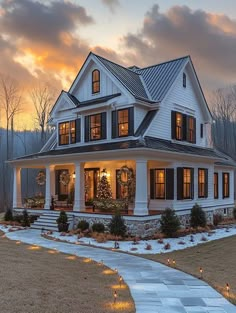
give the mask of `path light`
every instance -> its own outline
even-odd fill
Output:
[[[17,246],[18,245],[21,244],[21,241],[16,241]]]
[[[121,289],[121,285],[123,280],[122,276],[119,276],[119,281],[120,287]]]
[[[116,303],[117,297],[118,296],[116,290],[115,290],[113,294],[114,301],[114,305]]]
[[[230,287],[228,283],[226,284],[226,288],[228,296],[229,296],[230,292]]]
[[[199,269],[200,274],[200,278],[203,278],[203,268],[201,266]]]
[[[177,266],[176,265],[176,262],[173,258],[172,264],[173,262],[173,267]]]
[[[167,264],[170,265],[170,259],[168,257],[167,262]]]
[[[115,267],[114,271],[117,275],[118,272],[117,267],[116,269]]]

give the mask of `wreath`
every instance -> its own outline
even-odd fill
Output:
[[[69,184],[70,180],[70,174],[68,172],[64,171],[60,174],[60,183],[61,183],[65,186],[67,186]]]
[[[36,180],[37,184],[41,186],[45,184],[46,179],[45,174],[43,171],[39,171],[38,175],[36,176]]]
[[[122,166],[118,172],[117,175],[117,181],[120,185],[124,186],[128,186],[132,183],[134,179],[134,175],[133,170],[132,168],[128,168],[127,166]],[[126,177],[127,175],[127,180],[122,180],[122,177],[124,173]]]

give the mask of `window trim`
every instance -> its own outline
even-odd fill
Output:
[[[100,75],[100,71],[98,69],[94,69],[92,72],[92,94],[96,94],[100,93],[100,89],[101,85],[100,87],[101,82]],[[95,74],[98,73],[98,79],[95,79]],[[98,84],[98,89],[96,92],[96,84]]]
[[[222,172],[222,197],[223,199],[231,197],[230,196],[230,173],[228,172]],[[225,194],[225,176],[229,177],[227,179],[227,191]]]
[[[219,197],[219,174],[218,172],[214,172],[214,180],[213,184],[214,188],[214,199],[218,199]],[[217,177],[216,183],[215,181],[215,177]]]
[[[198,168],[198,198],[207,198],[206,189],[208,180],[207,179],[207,170],[204,168]],[[200,176],[199,178],[200,171],[203,171],[204,175],[204,181],[202,184],[199,180]],[[201,196],[200,192],[203,191],[203,193]]]
[[[66,120],[68,121],[59,122],[58,125],[58,146],[63,146],[73,144],[77,143],[76,142],[76,120]],[[66,124],[68,123],[69,125],[68,129],[69,131],[69,132],[64,134],[60,134],[60,127],[62,124]],[[69,141],[68,139],[68,143],[61,143],[61,136],[67,136],[68,134]],[[70,124],[74,123],[74,130],[72,133],[72,125]],[[75,136],[72,136],[73,135]]]

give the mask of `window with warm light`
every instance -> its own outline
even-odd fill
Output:
[[[183,131],[182,127],[183,129],[182,125],[183,127],[183,117],[181,113],[176,113],[176,139],[178,140],[182,140]]]
[[[229,196],[229,173],[222,173],[222,180],[223,194],[223,198],[228,198]]]
[[[192,186],[193,182],[192,180],[191,169],[189,168],[184,168],[183,171],[183,199],[191,199],[192,197]]]
[[[218,191],[219,186],[218,185],[218,173],[214,173],[214,197],[216,200],[219,196]]]
[[[100,71],[96,69],[92,72],[92,92],[93,94],[101,92],[100,91]]]
[[[199,198],[203,198],[207,197],[207,170],[205,169],[198,169],[198,196]]]
[[[163,169],[158,169],[156,170],[155,171],[155,198],[158,199],[165,199],[165,170]]]
[[[129,130],[129,121],[128,123],[129,117],[129,113],[128,109],[118,110],[118,136],[120,137],[124,136],[128,136]]]
[[[101,126],[102,128],[101,121],[101,114],[95,114],[97,115],[92,115],[88,118],[90,118],[90,140],[97,140],[101,139]]]
[[[75,120],[71,121],[69,121],[61,123],[59,123],[59,145],[63,145],[72,144],[76,142],[76,127]]]
[[[193,143],[195,139],[195,133],[194,118],[189,116],[187,118],[188,124],[187,122],[188,127],[187,130],[187,139],[188,141]]]

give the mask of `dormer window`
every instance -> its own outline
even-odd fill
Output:
[[[186,88],[186,75],[187,74],[183,73],[183,87]]]
[[[129,111],[128,109],[123,109],[125,110],[119,110],[118,113],[118,137],[127,136],[128,136],[129,130],[129,123],[128,119]]]
[[[100,92],[100,71],[96,69],[92,72],[92,94],[95,94]]]
[[[76,126],[75,120],[71,121],[64,122],[59,124],[59,145],[63,145],[72,144],[76,142],[76,130],[75,126]]]
[[[112,111],[112,138],[122,137],[129,136],[133,136],[134,132],[134,109],[135,108],[131,107],[130,108],[122,109],[114,111]]]

